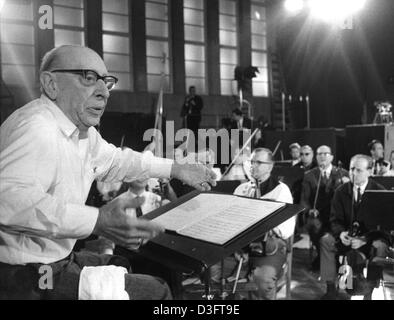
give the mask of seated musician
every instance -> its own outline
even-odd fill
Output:
[[[291,165],[293,166],[297,164],[301,161],[300,154],[300,152],[301,146],[296,142],[289,145],[291,160]]]
[[[363,195],[366,190],[380,190],[385,188],[369,178],[372,173],[372,158],[365,155],[354,155],[350,162],[350,181],[342,185],[336,190],[332,201],[330,221],[331,223],[331,232],[324,235],[320,240],[321,248],[321,279],[327,283],[327,292],[322,299],[335,299],[338,293],[336,284],[337,274],[337,267],[336,256],[349,254],[353,257],[359,253],[359,257],[371,257],[371,248],[375,250],[374,256],[385,257],[388,249],[387,243],[381,239],[375,239],[371,241],[365,236],[368,231],[363,224],[362,217],[357,216],[363,204]],[[372,278],[371,281],[370,294],[372,291]],[[360,270],[352,270],[355,272],[360,272]],[[357,233],[356,226],[359,226]]]
[[[384,160],[384,148],[382,142],[376,139],[373,139],[368,145],[372,159],[373,159],[372,175],[375,176],[382,176],[386,174],[389,170],[390,163],[388,161]]]
[[[322,145],[318,147],[316,157],[318,166],[306,172],[302,184],[301,197],[300,204],[306,208],[306,227],[311,240],[317,251],[317,256],[312,263],[312,268],[315,272],[320,269],[320,249],[319,240],[330,228],[329,220],[331,200],[337,187],[349,180],[347,171],[332,164],[334,157],[329,146]]]
[[[250,118],[244,117],[244,115],[241,109],[237,108],[235,108],[232,112],[232,116],[231,129],[251,129],[252,125],[252,122]]]
[[[298,167],[299,167],[306,171],[310,170],[316,167],[317,165],[316,161],[314,159],[314,153],[312,148],[308,145],[303,145],[300,150],[300,161],[293,166]]]
[[[285,240],[291,237],[294,233],[296,217],[292,217],[273,229],[267,234],[244,250],[243,257],[249,260],[249,276],[256,284],[258,288],[257,299],[264,299],[271,300],[275,298],[276,294],[276,282],[280,275],[281,270],[286,258],[286,244]],[[237,187],[233,194],[242,196],[253,197],[278,201],[289,203],[293,203],[292,196],[289,187],[270,175],[273,167],[273,160],[272,153],[269,149],[259,148],[254,150],[252,157],[252,163],[251,174],[254,181],[246,182]],[[224,273],[224,277],[227,269],[234,265],[234,257],[225,258]],[[237,253],[235,257],[241,256]],[[219,266],[215,266],[216,271]]]

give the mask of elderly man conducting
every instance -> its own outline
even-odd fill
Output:
[[[130,198],[126,193],[98,209],[84,205],[93,181],[128,181],[152,177],[177,178],[200,190],[209,190],[214,181],[215,174],[203,165],[175,163],[171,160],[154,157],[151,153],[139,153],[127,148],[122,150],[106,142],[94,128],[98,124],[106,106],[110,91],[118,81],[114,76],[110,76],[102,59],[97,53],[87,47],[73,46],[62,46],[49,51],[43,58],[40,70],[41,97],[14,112],[1,126],[0,155],[0,298],[95,299],[163,299],[171,297],[167,285],[159,279],[144,275],[130,274],[123,268],[106,266],[114,263],[116,256],[73,253],[73,247],[77,239],[84,238],[93,233],[107,238],[124,247],[135,249],[163,231],[162,227],[152,222],[131,217],[125,213],[126,208],[141,206],[144,198]],[[51,279],[42,285],[43,270],[50,270]]]

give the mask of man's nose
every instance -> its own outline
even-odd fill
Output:
[[[102,79],[99,79],[96,84],[97,88],[96,93],[96,95],[101,95],[106,99],[108,99],[110,95],[109,91],[105,83]]]

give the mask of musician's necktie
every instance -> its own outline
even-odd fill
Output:
[[[137,218],[142,216],[143,215],[141,207],[137,207],[136,210],[136,216]]]
[[[359,186],[357,189],[357,201],[356,201],[358,205],[361,201],[361,190]]]
[[[328,180],[327,174],[326,171],[323,171],[322,180],[324,184],[326,184]]]
[[[377,175],[378,173],[378,162],[375,160],[374,164],[373,175]]]

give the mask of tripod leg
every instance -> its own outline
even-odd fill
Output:
[[[221,279],[220,292],[220,296],[222,300],[225,300],[228,295],[226,291],[225,293],[225,286],[226,280],[224,276],[224,261],[222,258],[221,263]]]
[[[204,272],[203,276],[204,280],[205,294],[204,292],[203,298],[206,300],[212,300],[213,298],[213,293],[212,295],[211,291],[210,280],[211,282],[210,270],[208,267]]]

